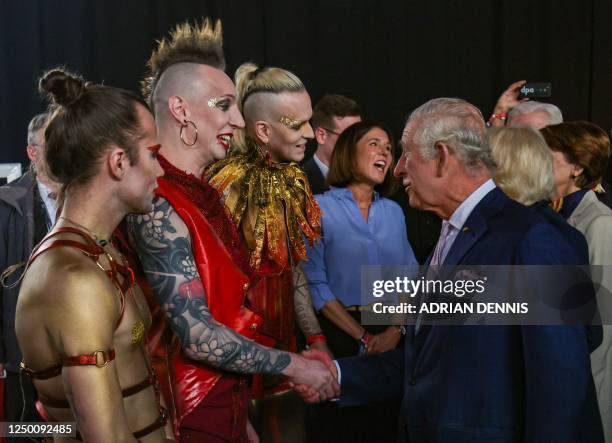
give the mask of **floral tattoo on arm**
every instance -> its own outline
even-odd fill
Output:
[[[187,355],[191,358],[225,370],[241,373],[280,373],[289,365],[291,358],[288,353],[262,346],[220,323],[214,319],[207,305],[205,290],[197,270],[191,247],[188,229],[167,200],[157,196],[151,213],[142,215],[129,215],[128,220],[130,236],[135,246],[144,271],[157,299],[168,318],[172,329],[179,339]]]

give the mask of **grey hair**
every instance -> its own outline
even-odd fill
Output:
[[[45,112],[35,115],[31,120],[28,125],[27,130],[27,143],[30,145],[37,145],[39,141],[37,138],[38,131],[44,127],[49,117],[49,113]]]
[[[456,98],[436,98],[425,103],[412,112],[407,121],[407,126],[417,123],[414,127],[413,142],[420,147],[420,152],[424,159],[430,160],[436,157],[437,153],[435,146],[437,142],[444,142],[455,154],[468,171],[478,173],[484,165],[491,173],[495,170],[495,164],[492,158],[486,134],[486,126],[482,114],[478,108],[464,100]]]
[[[563,123],[563,117],[560,109],[556,105],[534,101],[528,101],[520,103],[509,111],[508,116],[508,120],[510,120],[514,117],[525,114],[536,112],[544,112],[549,116],[549,121],[548,125],[553,125]]]

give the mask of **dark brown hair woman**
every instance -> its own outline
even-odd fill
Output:
[[[365,121],[354,124],[345,129],[339,137],[332,154],[329,173],[327,179],[332,189],[316,197],[321,208],[322,239],[308,249],[308,260],[301,264],[307,277],[314,305],[319,312],[321,325],[331,351],[337,357],[346,357],[364,353],[378,353],[395,349],[402,336],[403,328],[395,326],[361,326],[361,312],[369,306],[361,300],[361,266],[366,265],[417,265],[416,259],[407,238],[404,214],[398,204],[382,196],[391,193],[395,186],[393,150],[393,139],[388,129],[380,123]],[[338,434],[324,437],[334,441],[396,441],[397,404],[386,402],[372,406],[343,409],[341,414],[351,425],[336,427]]]
[[[556,197],[562,199],[562,205],[559,212],[569,223],[584,234],[588,244],[590,265],[594,267],[592,275],[596,284],[598,308],[605,321],[605,315],[612,312],[612,248],[609,243],[612,238],[612,211],[600,201],[591,189],[600,182],[606,170],[610,154],[610,139],[604,130],[590,122],[578,121],[549,126],[541,130],[542,134],[553,154],[553,167],[555,182]],[[606,441],[612,441],[612,326],[603,326],[604,334],[602,343],[591,355],[591,365]]]

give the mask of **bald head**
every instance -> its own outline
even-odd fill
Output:
[[[156,118],[165,119],[169,117],[168,102],[169,98],[173,96],[179,96],[186,101],[192,103],[199,101],[201,97],[213,97],[217,95],[219,89],[219,84],[231,83],[231,79],[222,71],[218,69],[207,65],[192,63],[178,63],[168,68],[162,75],[159,80],[153,93],[152,102]]]

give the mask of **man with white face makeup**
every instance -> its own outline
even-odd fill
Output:
[[[312,194],[306,175],[297,164],[303,159],[307,142],[315,136],[309,122],[312,115],[311,100],[302,82],[295,74],[277,67],[259,68],[253,64],[247,63],[239,67],[235,75],[238,93],[238,100],[246,122],[245,129],[238,132],[233,142],[233,150],[228,158],[213,165],[208,172],[211,184],[220,191],[249,249],[251,264],[260,280],[249,291],[248,298],[254,310],[262,314],[264,322],[258,333],[260,339],[279,349],[292,350],[296,349],[295,324],[299,325],[310,346],[328,353],[326,341],[314,312],[305,277],[299,265],[300,261],[306,258],[305,241],[312,242],[320,235],[320,210]],[[300,416],[292,411],[299,410],[300,405],[288,406],[292,400],[287,384],[277,378],[265,377],[254,382],[255,395],[288,394],[283,396],[275,395],[263,409],[271,430],[277,427],[288,429],[281,438],[299,441],[302,427]]]
[[[234,132],[245,125],[237,106],[235,85],[223,71],[225,65],[221,42],[221,23],[213,25],[206,19],[201,26],[178,25],[169,38],[161,42],[149,61],[150,75],[145,81],[145,92],[154,111],[161,145],[158,159],[166,175],[159,179],[153,209],[149,214],[129,218],[129,231],[151,290],[149,300],[154,316],[154,331],[150,336],[150,346],[169,399],[173,400],[176,430],[182,440],[203,441],[243,441],[257,438],[246,417],[249,397],[248,374],[261,373],[287,376],[292,381],[302,380],[327,396],[333,395],[338,386],[322,363],[308,360],[298,355],[266,347],[255,340],[263,319],[248,306],[246,296],[253,274],[240,237],[216,190],[212,188],[203,175],[206,167],[224,158]]]

